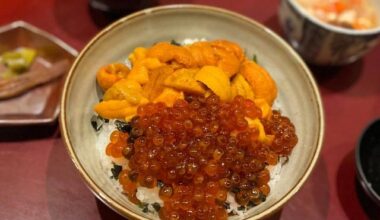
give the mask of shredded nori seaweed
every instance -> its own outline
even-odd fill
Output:
[[[146,206],[141,210],[145,213],[146,213],[150,210],[148,210],[148,206]]]
[[[249,209],[257,205],[252,201],[249,201],[247,205],[248,210]]]
[[[125,133],[129,133],[131,131],[132,127],[130,123],[129,122],[125,122],[118,120],[117,121],[116,119],[115,124],[118,130]]]
[[[90,121],[93,128],[97,133],[102,127],[105,122],[105,118],[104,120],[101,116],[97,115],[94,115],[92,116]]]
[[[144,213],[147,213],[149,211],[148,206],[150,204],[146,203],[140,203],[139,202],[138,207],[141,208]]]
[[[223,205],[224,208],[226,209],[230,209],[230,203],[228,202],[224,202]]]
[[[155,202],[156,203],[151,204],[154,209],[158,212],[160,211],[161,207],[159,203]]]
[[[263,202],[267,201],[266,200],[266,196],[264,194],[260,193],[260,200]]]
[[[229,216],[236,216],[238,214],[233,210],[229,212],[228,215]]]
[[[161,188],[165,185],[161,180],[157,180],[157,185],[160,189]]]
[[[243,211],[247,208],[244,206],[239,206],[237,209],[237,210],[242,211]]]
[[[256,63],[258,63],[257,55],[255,53],[252,58],[252,60]]]
[[[113,163],[113,168],[111,168],[112,176],[109,178],[113,179],[118,180],[118,177],[120,173],[122,170],[122,166],[121,166],[114,164]]]
[[[172,39],[170,43],[173,45],[180,46],[182,45],[176,41],[173,39]]]

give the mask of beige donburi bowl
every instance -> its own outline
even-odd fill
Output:
[[[122,215],[132,219],[149,219],[153,217],[142,212],[140,208],[128,201],[126,197],[116,190],[114,180],[111,180],[102,167],[101,154],[96,148],[97,135],[90,124],[90,119],[93,114],[93,107],[99,100],[95,78],[96,71],[100,66],[112,62],[125,60],[129,53],[137,46],[149,46],[159,41],[169,41],[173,39],[179,42],[187,38],[226,39],[236,42],[242,46],[246,51],[247,56],[257,55],[259,63],[269,71],[277,83],[279,91],[278,100],[281,106],[281,111],[293,121],[296,127],[299,143],[291,154],[290,161],[283,167],[280,177],[272,189],[267,201],[247,212],[246,218],[256,219],[265,217],[273,213],[280,208],[297,192],[307,179],[316,162],[321,149],[324,132],[324,118],[321,100],[316,84],[309,70],[297,54],[279,37],[270,30],[248,18],[232,12],[212,7],[189,5],[173,5],[144,10],[123,18],[117,21],[103,30],[87,44],[74,63],[65,84],[61,106],[61,113],[60,117],[62,134],[73,162],[93,193],[107,205]]]

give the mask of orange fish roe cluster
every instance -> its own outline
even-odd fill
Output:
[[[119,181],[128,197],[133,202],[138,203],[136,196],[137,186],[152,188],[157,186],[159,180],[161,184],[159,194],[165,205],[159,211],[160,219],[227,219],[228,214],[224,206],[228,192],[232,192],[237,203],[243,206],[252,205],[257,205],[264,201],[270,190],[268,183],[270,179],[270,173],[267,168],[267,164],[276,165],[279,156],[288,156],[297,142],[294,125],[289,120],[275,110],[269,119],[263,119],[261,111],[252,100],[237,96],[230,102],[222,102],[217,95],[211,95],[206,98],[199,96],[186,96],[186,100],[177,100],[171,108],[162,103],[149,103],[138,108],[136,117],[131,120],[129,135],[125,135],[121,132],[111,133],[111,142],[107,149],[107,155],[115,156],[121,154],[129,160],[129,168],[122,171],[119,176]],[[259,129],[255,127],[250,127],[246,118],[259,119],[262,123],[266,133],[274,138],[269,142],[258,141]],[[118,141],[112,143],[113,138]]]
[[[111,156],[115,158],[122,157],[123,155],[123,149],[124,149],[127,142],[127,138],[129,137],[128,133],[122,132],[118,130],[116,130],[112,132],[110,136],[110,142],[107,146],[106,149],[106,155]]]

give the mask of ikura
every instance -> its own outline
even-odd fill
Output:
[[[177,100],[171,108],[162,103],[149,103],[138,108],[137,115],[130,122],[132,128],[129,134],[118,131],[112,133],[106,151],[107,155],[114,157],[123,156],[129,160],[128,164],[129,168],[122,171],[119,176],[119,181],[128,197],[131,201],[136,203],[136,190],[139,185],[150,188],[156,187],[159,180],[163,183],[158,194],[165,204],[160,210],[159,214],[162,219],[227,219],[228,214],[223,206],[227,198],[227,193],[232,192],[237,203],[244,206],[251,205],[257,205],[264,201],[270,190],[268,183],[270,179],[270,173],[266,166],[277,164],[279,156],[288,156],[298,140],[292,122],[275,110],[270,118],[264,119],[260,110],[253,101],[237,96],[230,102],[222,102],[217,95],[212,94],[208,98],[197,96],[186,96],[186,100]],[[272,142],[268,143],[259,141],[259,129],[252,127],[248,124],[247,117],[251,119],[259,119],[264,128],[265,133],[274,137]]]
[[[128,133],[121,132],[117,130],[116,130],[112,132],[110,136],[110,143],[107,145],[106,150],[106,155],[111,156],[115,158],[118,158],[123,156],[123,152],[126,147],[127,143],[126,141],[128,138]]]

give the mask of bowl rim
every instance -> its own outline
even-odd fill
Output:
[[[327,30],[341,34],[357,36],[363,36],[380,34],[380,23],[377,27],[369,29],[363,30],[354,30],[337,26],[332,25],[325,22],[321,21],[320,20],[309,13],[296,1],[298,0],[282,0],[289,2],[297,12],[301,14],[302,16],[321,28],[327,29]],[[380,13],[376,13],[379,15],[380,17]]]
[[[319,136],[316,142],[316,147],[304,173],[293,187],[282,197],[269,208],[248,219],[260,219],[269,216],[279,210],[301,187],[307,179],[315,166],[320,154],[323,142],[325,130],[325,119],[322,101],[318,87],[314,78],[307,66],[297,53],[280,37],[267,27],[250,18],[232,11],[217,7],[193,4],[173,4],[149,8],[139,11],[124,17],[114,22],[102,30],[87,43],[76,59],[70,70],[65,82],[64,88],[62,93],[60,118],[60,128],[65,145],[71,159],[82,177],[85,181],[88,188],[92,191],[94,195],[113,210],[126,217],[137,219],[146,219],[128,209],[121,204],[114,200],[99,187],[90,177],[81,164],[73,149],[73,145],[69,137],[66,125],[66,105],[68,98],[68,91],[70,90],[73,80],[73,75],[78,65],[91,47],[101,38],[114,28],[128,21],[138,18],[147,14],[158,13],[180,9],[207,11],[211,11],[215,13],[220,13],[240,20],[255,26],[261,31],[265,32],[282,46],[288,53],[292,55],[295,60],[297,65],[304,71],[308,79],[308,83],[313,89],[318,110],[317,113],[319,128],[317,132]]]
[[[357,174],[357,178],[358,178],[360,184],[366,193],[376,204],[380,206],[380,195],[370,186],[369,185],[369,181],[364,172],[360,155],[361,149],[363,148],[362,143],[363,140],[365,135],[371,127],[378,123],[380,124],[380,118],[379,118],[372,120],[364,129],[358,140],[355,151],[355,162]]]

